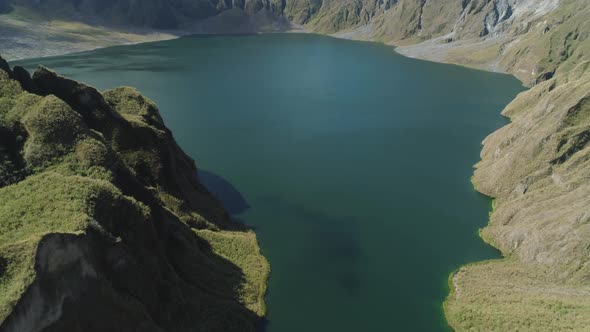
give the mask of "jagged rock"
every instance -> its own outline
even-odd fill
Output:
[[[40,65],[34,73],[32,79],[39,91],[40,95],[48,95],[53,94],[68,103],[73,109],[78,110],[85,119],[89,123],[91,128],[100,127],[103,121],[110,121],[113,119],[120,119],[119,115],[111,109],[102,96],[96,89],[86,85],[61,76],[54,72]]]
[[[13,69],[13,78],[20,83],[22,88],[27,91],[31,93],[35,94],[38,92],[36,86],[31,77],[31,76],[27,70],[20,66],[15,66]]]
[[[12,77],[13,75],[13,73],[9,65],[6,60],[4,60],[1,56],[0,58],[0,70],[2,70],[7,73],[9,77]]]

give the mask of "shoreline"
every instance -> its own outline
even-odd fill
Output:
[[[503,260],[507,258],[502,252],[497,245],[493,244],[490,240],[485,238],[482,234],[483,227],[478,230],[478,237],[487,245],[498,251],[499,258],[484,259],[463,264],[448,274],[447,283],[449,291],[445,299],[442,304],[442,308],[445,319],[450,329],[454,331],[456,330],[455,326],[460,326],[452,320],[449,311],[449,306],[455,295],[458,291],[456,284],[456,278],[463,269],[473,266],[490,263],[491,262]],[[471,182],[474,190],[488,199],[491,206],[489,210],[488,221],[484,227],[485,228],[490,224],[491,216],[496,210],[496,198],[487,195],[477,190],[477,187],[472,178]]]
[[[87,52],[94,51],[111,47],[128,46],[174,40],[185,37],[198,36],[219,36],[231,34],[236,35],[252,35],[293,33],[310,34],[352,41],[376,43],[391,47],[392,51],[404,57],[429,62],[457,66],[474,70],[479,70],[499,74],[512,76],[520,80],[527,89],[531,87],[527,87],[523,80],[511,73],[505,71],[489,70],[484,67],[473,66],[454,62],[440,61],[411,55],[411,53],[401,51],[408,46],[402,46],[389,42],[366,38],[356,38],[351,35],[345,34],[325,34],[308,31],[303,29],[293,29],[281,31],[240,32],[228,33],[194,33],[186,31],[176,34],[167,35],[163,38],[153,39],[148,39],[135,42],[119,43],[111,45],[82,49],[71,52],[58,52],[37,57],[8,58],[8,62],[17,62],[26,60],[39,59],[77,54]],[[482,236],[482,228],[479,228],[478,235],[483,242],[499,251],[500,257],[486,260],[470,262],[462,265],[448,274],[447,280],[449,291],[447,296],[441,304],[444,318],[451,330],[456,330],[455,326],[452,322],[448,313],[449,302],[457,292],[455,280],[460,271],[467,267],[505,259],[506,258],[497,246],[492,243]],[[492,203],[492,207],[488,214],[492,215],[495,211],[495,198],[487,195],[477,189],[477,185],[472,181],[474,190],[490,199]],[[484,228],[488,226],[491,219],[489,218]],[[158,30],[155,34],[161,34]],[[415,47],[415,45],[409,45],[409,47]]]
[[[513,76],[522,82],[524,86],[528,87],[524,81],[516,75],[498,67],[490,68],[490,64],[473,64],[450,60],[438,59],[422,55],[427,50],[441,50],[445,47],[449,48],[449,44],[435,43],[443,37],[438,37],[420,42],[402,45],[398,43],[375,39],[365,34],[362,30],[365,26],[353,30],[327,34],[308,30],[303,26],[292,25],[289,29],[270,29],[252,30],[230,29],[226,31],[216,31],[201,27],[172,30],[138,29],[128,29],[124,27],[98,27],[102,29],[121,29],[112,31],[113,34],[131,34],[143,37],[135,41],[127,40],[113,40],[107,45],[94,44],[88,47],[82,47],[65,51],[59,51],[63,48],[56,45],[55,49],[51,48],[37,56],[22,56],[14,57],[5,55],[14,53],[0,49],[4,59],[10,62],[16,62],[26,60],[47,58],[57,56],[64,56],[118,46],[127,46],[159,42],[194,36],[252,35],[293,33],[312,34],[345,40],[380,44],[391,47],[394,52],[408,58],[429,62],[458,66],[463,68]],[[469,44],[469,40],[461,45],[452,45],[451,47],[462,47]]]

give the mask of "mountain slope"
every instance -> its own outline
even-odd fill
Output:
[[[503,260],[470,266],[461,270],[454,278],[456,291],[449,304],[449,311],[456,320],[467,319],[468,323],[486,326],[516,326],[533,330],[585,330],[590,322],[590,276],[587,245],[590,235],[588,226],[589,186],[590,167],[587,133],[590,128],[589,118],[590,64],[590,42],[587,38],[590,27],[587,19],[590,15],[589,8],[582,2],[564,1],[559,8],[515,44],[512,51],[529,61],[536,58],[536,70],[543,70],[533,88],[517,97],[503,112],[513,122],[485,139],[481,162],[477,166],[474,181],[478,190],[496,198],[496,208],[491,217],[490,226],[482,231],[482,237],[501,250],[507,258]]]
[[[254,331],[265,312],[263,298],[269,269],[266,260],[260,255],[255,236],[251,231],[231,221],[222,206],[199,182],[194,162],[176,145],[171,133],[165,126],[154,104],[131,88],[120,88],[101,93],[90,87],[63,77],[41,67],[31,77],[21,67],[11,68],[0,58],[0,201],[0,331],[226,331],[231,330]],[[239,247],[241,255],[237,258],[232,251]]]

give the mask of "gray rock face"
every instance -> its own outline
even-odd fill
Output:
[[[511,17],[513,12],[512,10],[512,6],[509,2],[509,0],[494,0],[492,10],[487,13],[484,20],[484,29],[480,35],[483,36],[493,33],[497,25]]]
[[[23,68],[24,67],[19,66],[15,66],[13,69],[13,78],[20,83],[22,88],[27,91],[31,93],[36,93],[39,91],[38,90],[35,83],[32,79],[28,71]]]

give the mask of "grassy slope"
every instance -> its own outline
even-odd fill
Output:
[[[183,181],[194,182],[196,178],[191,161],[178,149],[164,125],[154,104],[128,87],[105,92],[106,101],[128,120],[120,118],[108,126],[114,133],[97,131],[101,124],[83,116],[62,100],[52,95],[42,97],[22,90],[18,82],[10,79],[5,71],[0,70],[0,135],[4,136],[0,144],[1,159],[0,170],[0,272],[0,322],[8,323],[7,319],[24,298],[24,293],[42,276],[37,274],[39,242],[49,234],[79,234],[92,246],[89,235],[98,231],[102,242],[107,248],[114,239],[132,249],[131,254],[164,246],[167,256],[180,249],[181,256],[164,259],[158,270],[167,271],[172,264],[185,264],[168,273],[183,275],[186,281],[173,287],[182,287],[190,300],[185,309],[195,321],[191,326],[207,330],[254,330],[258,318],[265,314],[264,295],[270,267],[261,254],[254,233],[223,220],[225,212],[218,209],[201,210],[194,205],[204,201],[209,207],[217,204],[195,181],[194,187],[177,188],[175,183],[168,182],[167,170],[188,177]],[[163,241],[155,247],[145,247],[137,242],[139,238],[150,238],[156,243],[174,235],[152,234],[152,227],[179,228],[175,233],[188,226],[193,227],[194,241],[206,241],[197,247],[189,243],[167,244]],[[184,322],[169,321],[165,318],[153,317],[162,327],[171,326],[174,331],[185,330]],[[138,181],[158,187],[158,193],[153,197],[137,186]],[[73,90],[89,96],[94,90],[74,82]],[[132,147],[138,134],[146,153],[134,153]],[[54,86],[70,84],[45,71]],[[114,280],[116,296],[127,296]],[[138,192],[139,201],[121,190]],[[143,254],[137,260],[147,259],[146,264],[153,260]],[[200,291],[184,282],[205,287]],[[155,161],[159,163],[151,168],[145,166]],[[227,319],[216,319],[223,312]],[[104,114],[99,121],[109,121]],[[173,156],[174,164],[165,156]],[[187,242],[189,234],[182,231]],[[101,277],[109,280],[108,272]],[[130,132],[120,131],[120,126]],[[0,330],[7,327],[0,323]],[[166,305],[160,304],[163,311]]]

